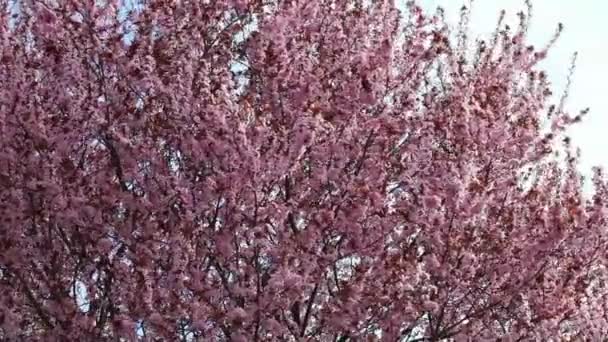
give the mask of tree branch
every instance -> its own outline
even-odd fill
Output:
[[[303,322],[302,321],[300,336],[304,337],[305,333],[310,317],[312,309],[313,304],[319,288],[319,282],[317,282],[311,294],[307,304],[307,307]]]

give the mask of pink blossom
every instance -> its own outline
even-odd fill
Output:
[[[19,1],[18,16],[0,21],[0,340],[57,341],[136,340],[145,330],[146,340],[172,341],[182,335],[199,340],[272,341],[353,340],[496,340],[511,336],[528,340],[596,340],[608,335],[607,272],[608,178],[598,170],[589,184],[594,196],[587,196],[579,168],[580,156],[564,133],[578,120],[553,101],[551,83],[539,64],[549,51],[526,46],[527,18],[510,30],[501,23],[491,41],[479,42],[465,31],[471,10],[462,8],[460,26],[447,25],[441,13],[431,16],[411,0],[400,13],[395,1],[260,1],[256,0],[142,1],[127,14],[116,1],[36,1]],[[0,0],[0,8],[9,8],[14,1]],[[560,142],[560,156],[551,153]],[[400,191],[388,191],[396,183]]]
[[[99,240],[97,244],[99,251],[102,254],[107,254],[111,251],[113,247],[113,243],[111,239],[109,238],[104,238],[100,240]]]
[[[433,301],[429,300],[428,300],[424,302],[423,306],[424,310],[429,311],[427,312],[435,313],[439,312],[440,308],[439,304]]]
[[[247,316],[247,314],[245,310],[241,308],[236,308],[229,312],[227,316],[230,320],[234,322],[242,322],[246,320]]]
[[[439,201],[437,197],[435,196],[425,196],[423,200],[424,207],[427,209],[434,209],[439,205]]]

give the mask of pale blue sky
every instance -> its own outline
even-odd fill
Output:
[[[588,175],[592,165],[601,165],[608,168],[608,28],[606,16],[608,12],[608,0],[532,0],[533,8],[529,39],[532,44],[539,47],[544,45],[552,35],[558,23],[562,22],[565,26],[563,34],[544,65],[554,86],[554,93],[560,94],[565,86],[571,57],[574,52],[578,51],[577,63],[567,107],[572,113],[589,106],[591,111],[584,121],[570,131],[574,144],[582,149],[581,171]],[[508,20],[516,23],[516,13],[525,8],[524,0],[476,0],[472,7],[471,30],[476,35],[487,35],[493,31],[501,8],[506,10]],[[439,5],[445,9],[447,18],[454,23],[458,21],[459,9],[463,3],[470,3],[463,0],[421,0],[418,2],[430,10]]]

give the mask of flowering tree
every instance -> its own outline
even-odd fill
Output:
[[[0,340],[27,340],[338,341],[542,340],[591,339],[608,334],[605,282],[607,185],[601,170],[595,170],[593,198],[583,196],[576,154],[564,134],[567,127],[580,118],[566,113],[562,104],[553,105],[547,77],[537,66],[551,46],[539,50],[526,46],[527,16],[513,30],[500,22],[492,39],[470,48],[466,33],[467,9],[463,10],[460,28],[451,32],[439,12],[427,16],[412,2],[401,13],[391,1],[321,0],[148,1],[132,4],[103,1],[2,0],[0,33]]]

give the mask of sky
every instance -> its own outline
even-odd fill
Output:
[[[600,165],[608,169],[608,28],[605,21],[608,11],[608,0],[531,0],[533,7],[531,25],[528,38],[530,43],[540,48],[545,45],[552,36],[559,22],[564,23],[564,32],[542,66],[547,72],[555,94],[561,94],[567,82],[568,71],[573,53],[578,52],[576,67],[566,108],[575,113],[589,106],[591,111],[583,121],[569,131],[575,146],[580,147],[582,152],[580,171],[590,177],[591,166]],[[470,24],[473,35],[488,35],[493,32],[501,9],[505,9],[508,21],[516,23],[516,13],[526,8],[524,0],[476,0],[473,4]],[[462,0],[418,0],[420,4],[427,10],[433,11],[438,5],[446,9],[446,16],[450,22],[457,24],[460,6],[471,2]]]

